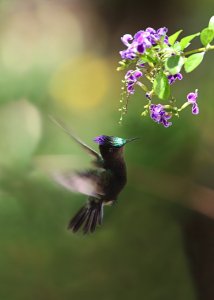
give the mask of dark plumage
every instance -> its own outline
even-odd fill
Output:
[[[88,195],[88,199],[86,203],[74,216],[69,223],[68,228],[75,232],[77,232],[81,227],[84,233],[94,232],[97,226],[102,224],[103,214],[103,206],[111,204],[116,200],[119,194],[124,187],[127,181],[126,166],[123,155],[124,145],[129,142],[136,139],[124,139],[116,137],[108,136],[103,135],[95,138],[94,141],[99,144],[100,154],[88,146],[80,140],[61,122],[51,117],[52,121],[62,128],[66,133],[94,158],[93,163],[95,167],[92,169],[80,172],[76,172],[69,174],[58,173],[54,175],[55,180],[63,186],[72,191]]]

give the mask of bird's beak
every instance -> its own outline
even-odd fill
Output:
[[[135,137],[134,138],[126,139],[126,144],[133,141],[140,139],[141,138]]]

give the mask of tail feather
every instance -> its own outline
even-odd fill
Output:
[[[86,234],[91,231],[92,231],[91,228],[92,228],[92,224],[94,217],[94,213],[95,211],[91,209],[90,208],[89,214],[87,218],[84,226],[83,229],[84,234]]]
[[[96,225],[99,224],[98,221],[98,216],[99,212],[97,209],[94,213],[94,215],[91,225],[91,232],[94,232],[96,228]]]
[[[84,216],[86,212],[85,207],[82,207],[76,214],[69,223],[68,225],[68,229],[69,229],[73,228],[75,224],[77,224],[82,216]]]
[[[73,226],[73,232],[77,232],[80,228],[84,222],[86,217],[87,217],[88,211],[84,211],[80,216],[76,222]]]
[[[89,200],[86,205],[81,208],[71,220],[68,225],[68,229],[71,229],[74,233],[78,231],[82,226],[83,232],[85,234],[86,234],[90,232],[94,232],[97,226],[102,224],[103,212],[103,203],[100,201],[98,202],[94,200]]]
[[[99,210],[97,218],[98,218],[98,224],[101,225],[102,225],[103,215],[103,205],[102,205],[100,210]]]

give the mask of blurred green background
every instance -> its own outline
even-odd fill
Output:
[[[156,4],[151,1],[94,0],[42,0],[0,0],[0,7],[0,238],[0,300],[22,300],[113,299],[178,300],[214,299],[214,140],[213,136],[214,122],[213,87],[214,73],[213,52],[208,53],[201,66],[173,88],[175,94],[182,104],[187,93],[198,88],[200,112],[199,116],[192,116],[190,110],[186,110],[179,120],[174,119],[172,127],[165,129],[151,121],[140,117],[145,102],[138,90],[131,100],[129,110],[122,127],[118,125],[119,111],[120,84],[123,74],[116,71],[119,52],[123,47],[120,38],[124,33],[132,33],[149,26],[156,28],[164,26],[169,27],[169,34],[183,28],[186,35],[199,31],[206,26],[214,11],[214,0],[194,1],[162,1]],[[68,137],[49,121],[48,113],[64,119],[86,143],[96,148],[92,141],[93,137],[100,134],[115,135],[123,137],[140,136],[141,140],[126,147],[126,154],[129,182],[115,207],[105,209],[104,225],[92,235],[84,236],[80,234],[74,235],[66,230],[67,222],[85,201],[85,196],[73,194],[50,181],[50,173],[60,170],[78,168],[88,164],[88,158]],[[197,41],[192,47],[198,47]]]

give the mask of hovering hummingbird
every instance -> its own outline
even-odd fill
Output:
[[[88,197],[86,204],[78,211],[70,221],[67,228],[70,229],[75,233],[82,227],[84,233],[94,232],[97,226],[102,224],[103,216],[103,207],[106,205],[111,205],[116,201],[119,194],[126,184],[127,180],[126,166],[123,154],[124,146],[128,143],[139,138],[125,139],[118,137],[102,135],[95,137],[94,140],[99,146],[100,153],[97,152],[83,142],[78,138],[66,127],[64,123],[52,117],[50,117],[54,123],[58,125],[90,155],[94,158],[92,162],[94,166],[94,168],[88,170],[66,174],[56,174],[54,177],[57,182],[69,190],[87,195]]]

